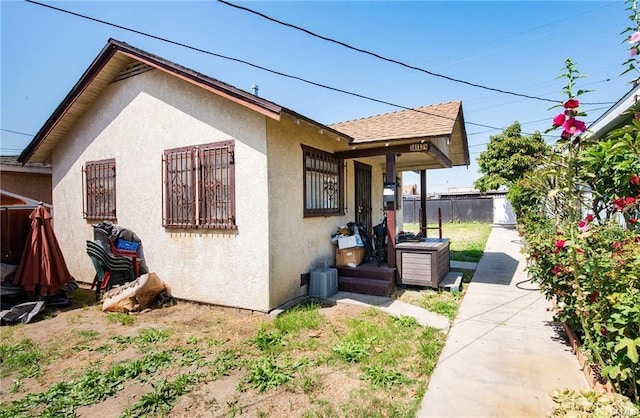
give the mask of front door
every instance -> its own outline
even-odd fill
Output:
[[[355,172],[355,210],[356,214],[355,219],[356,223],[361,223],[367,227],[367,235],[371,237],[372,227],[372,209],[371,205],[372,201],[371,195],[372,187],[372,181],[371,166],[356,161],[354,162]]]

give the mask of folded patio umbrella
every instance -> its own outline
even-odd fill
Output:
[[[30,215],[31,222],[29,234],[22,256],[14,277],[13,284],[22,286],[30,297],[35,298],[53,294],[67,283],[73,279],[68,269],[51,224],[52,216],[44,206],[40,204]]]

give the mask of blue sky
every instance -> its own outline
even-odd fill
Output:
[[[612,2],[588,1],[497,1],[346,2],[338,1],[310,2],[256,1],[238,3],[270,16],[350,44],[437,73],[483,85],[561,101],[564,79],[556,79],[567,57],[572,58],[586,77],[578,87],[596,90],[580,98],[585,102],[606,104],[583,106],[591,122],[629,90],[628,82],[636,75],[630,73],[620,76],[629,53],[621,33],[630,24],[623,0]],[[408,107],[462,100],[471,154],[472,166],[428,172],[428,192],[439,192],[451,187],[471,186],[478,175],[475,160],[491,137],[501,131],[478,127],[474,123],[503,128],[518,120],[525,132],[544,131],[558,110],[550,110],[547,102],[505,95],[434,77],[346,49],[214,1],[189,2],[149,1],[88,2],[66,1],[47,4],[235,58],[345,90]],[[0,152],[4,155],[18,154],[32,138],[8,131],[35,134],[110,38],[115,38],[248,91],[257,83],[259,95],[325,124],[329,124],[399,110],[394,107],[330,91],[122,30],[21,1],[1,0],[1,87]],[[418,182],[418,175],[408,174],[404,184]]]

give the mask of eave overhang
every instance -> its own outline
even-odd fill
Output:
[[[27,162],[51,163],[51,155],[57,144],[75,123],[94,102],[108,85],[131,64],[137,61],[191,83],[275,120],[279,120],[282,107],[274,103],[192,70],[114,39],[110,39],[106,45],[63,100],[54,111],[20,155],[17,160],[23,164]]]

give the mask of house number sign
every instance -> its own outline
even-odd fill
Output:
[[[427,151],[429,151],[429,143],[421,143],[417,144],[410,144],[410,146],[409,148],[410,152]]]

